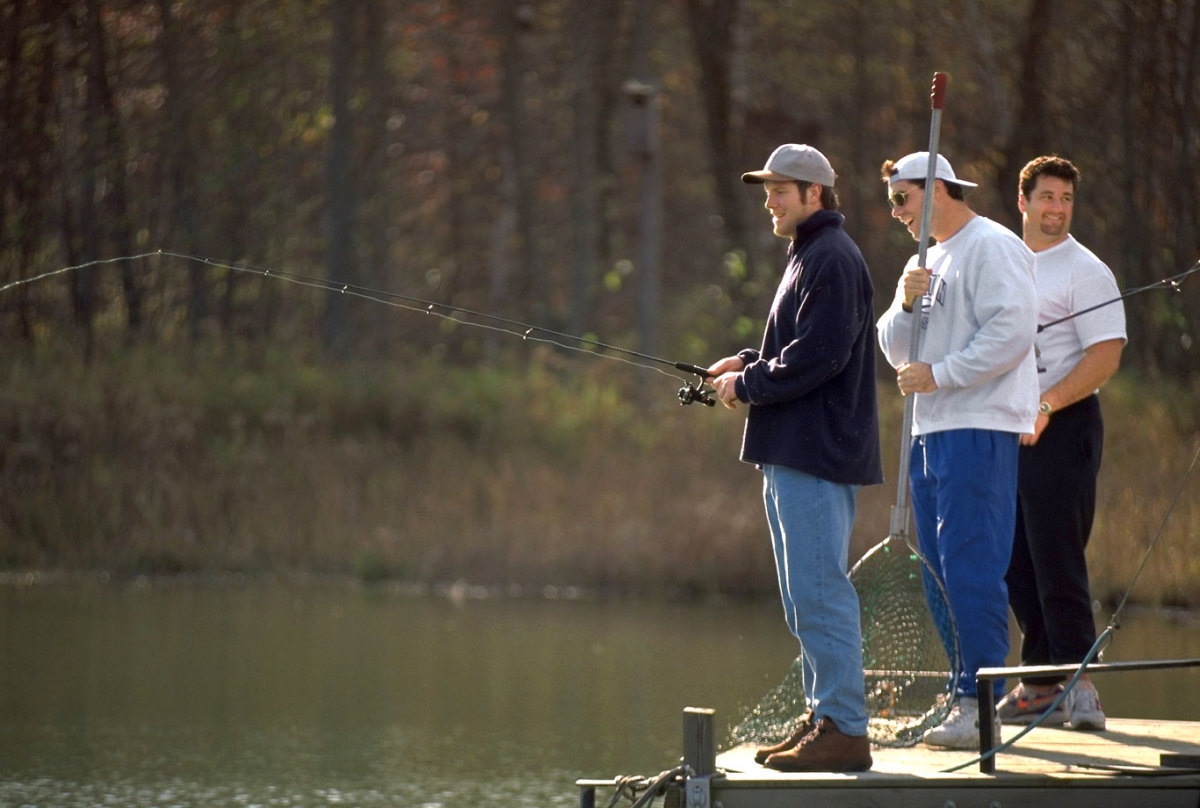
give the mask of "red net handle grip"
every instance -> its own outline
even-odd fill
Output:
[[[933,76],[931,94],[931,108],[939,110],[943,108],[947,78],[946,74],[941,72],[935,72]]]

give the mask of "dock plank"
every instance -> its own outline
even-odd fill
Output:
[[[1021,735],[1025,727],[1003,726],[1002,740],[1015,743],[997,753],[994,773],[981,773],[976,755],[963,751],[940,750],[920,745],[904,748],[872,748],[874,765],[871,771],[851,774],[778,772],[754,763],[753,745],[735,747],[716,755],[716,774],[688,777],[685,790],[677,781],[668,789],[664,806],[724,808],[1004,808],[1200,808],[1200,722],[1109,718],[1105,732],[1086,732],[1040,727]],[[612,781],[580,780],[580,806],[595,806],[596,789],[612,788]]]
[[[873,748],[874,767],[869,773],[845,774],[777,772],[754,763],[752,745],[740,746],[719,754],[716,763],[725,776],[711,780],[712,804],[732,808],[803,808],[810,805],[831,808],[874,806],[956,806],[1056,808],[1085,804],[1089,808],[1150,808],[1200,805],[1200,769],[1162,765],[1164,758],[1185,763],[1200,755],[1200,722],[1108,718],[1108,728],[1101,732],[1082,732],[1061,728],[1035,728],[996,755],[995,774],[980,773],[976,756],[964,751],[940,750],[920,745],[901,749]],[[1001,737],[1007,742],[1015,738],[1025,727],[1004,726]]]
[[[1098,766],[1159,769],[1163,755],[1194,756],[1200,753],[1200,722],[1109,718],[1106,731],[1083,732],[1060,728],[1038,727],[1016,740],[1014,745],[996,754],[996,774],[1054,774],[1079,773]],[[959,750],[942,750],[918,744],[911,747],[895,749],[873,747],[874,772],[929,776],[974,759],[974,754]],[[762,767],[753,762],[754,747],[747,745],[729,750],[718,756],[717,765],[729,772],[751,773],[771,779],[795,776]],[[1005,742],[1012,741],[1025,727],[1005,725],[1001,735]],[[978,773],[975,765],[962,773]]]

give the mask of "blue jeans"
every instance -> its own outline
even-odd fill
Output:
[[[859,601],[847,572],[850,535],[855,513],[857,486],[833,483],[780,465],[763,466],[765,509],[772,540],[785,617],[789,630],[799,640],[803,687],[807,703],[816,717],[829,717],[847,735],[866,735],[867,725],[864,689]]]
[[[1012,551],[1016,509],[1018,434],[980,429],[959,429],[927,434],[914,439],[909,462],[913,512],[919,550],[934,569],[944,587],[957,630],[962,666],[956,689],[958,696],[976,697],[975,672],[981,667],[1004,667],[1008,648],[1008,594],[1004,578]],[[995,698],[1003,696],[1004,680],[993,680]]]

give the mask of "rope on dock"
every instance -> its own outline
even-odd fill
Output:
[[[690,766],[682,765],[662,772],[653,779],[638,775],[618,776],[615,780],[615,791],[606,808],[614,808],[622,798],[629,800],[632,808],[644,808],[663,792],[666,784],[679,778],[681,782],[693,773]],[[638,797],[638,791],[643,792]]]

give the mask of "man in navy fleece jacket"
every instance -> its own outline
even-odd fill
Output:
[[[820,152],[807,145],[785,144],[774,151],[763,170],[744,174],[743,181],[763,185],[775,235],[791,240],[786,267],[769,313],[761,349],[743,350],[710,366],[717,397],[729,408],[749,404],[740,459],[760,467],[764,476],[764,503],[772,540],[786,621],[800,645],[804,692],[809,711],[787,739],[758,751],[757,762],[785,771],[859,771],[871,768],[864,693],[858,599],[848,576],[848,554],[858,486],[882,482],[876,403],[873,290],[866,264],[857,246],[843,230],[831,165]]]

